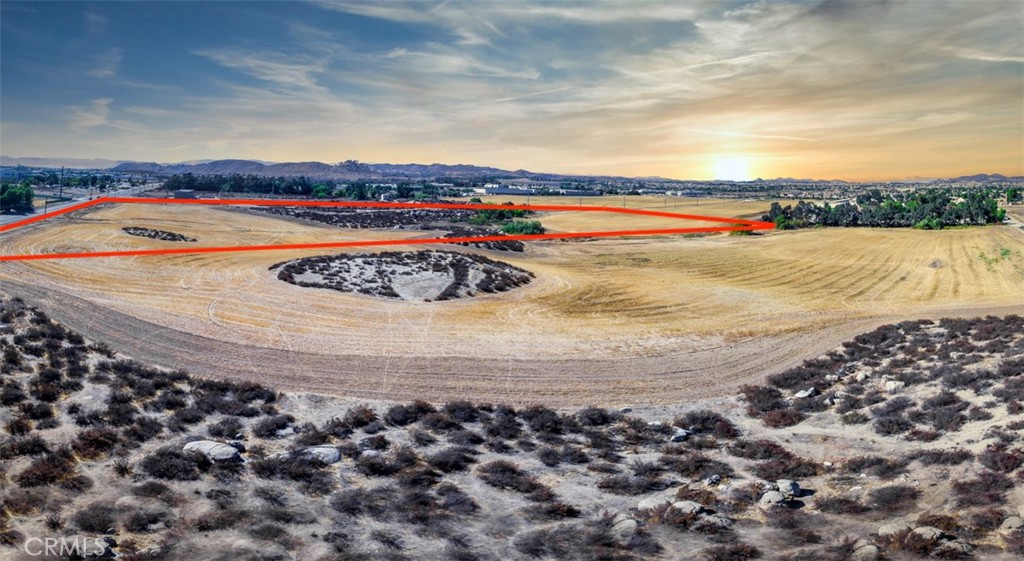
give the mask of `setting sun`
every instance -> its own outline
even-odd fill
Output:
[[[749,160],[745,158],[729,157],[717,158],[714,163],[714,179],[737,181],[747,181],[751,179],[749,171]]]

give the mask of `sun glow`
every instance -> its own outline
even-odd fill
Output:
[[[749,170],[750,166],[749,160],[745,158],[733,157],[722,157],[715,160],[713,170],[715,179],[737,181],[747,181],[751,179]]]

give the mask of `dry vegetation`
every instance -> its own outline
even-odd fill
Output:
[[[530,284],[508,292],[444,302],[384,300],[330,290],[313,291],[279,281],[270,265],[325,253],[313,250],[9,263],[0,268],[0,286],[46,308],[67,325],[132,354],[208,376],[270,381],[282,389],[302,389],[375,399],[444,401],[461,395],[498,402],[558,405],[672,403],[733,393],[740,386],[824,352],[859,333],[906,317],[931,318],[1024,312],[1018,293],[1024,279],[1023,232],[1005,226],[935,232],[851,229],[812,230],[751,236],[707,236],[529,243],[522,254],[459,247],[461,252],[492,257],[537,274]],[[148,205],[122,205],[94,209],[1,236],[2,252],[95,250],[161,246],[173,243],[123,235],[119,229],[125,222],[200,238],[200,245],[273,244],[437,236],[418,230],[354,230],[239,210]],[[693,222],[582,212],[540,214],[549,232],[688,225]],[[631,196],[625,204],[688,213],[746,217],[764,211],[767,201],[705,200],[698,204]],[[620,198],[583,199],[584,204],[618,205]],[[533,203],[575,204],[577,199],[532,199]]]
[[[866,333],[820,357],[770,378],[767,386],[744,388],[744,398],[633,412],[590,407],[567,411],[469,402],[385,404],[279,392],[257,384],[198,379],[186,373],[145,366],[68,330],[15,298],[0,302],[0,403],[3,510],[0,516],[0,557],[28,559],[19,548],[30,536],[104,536],[120,559],[200,559],[710,559],[849,560],[941,558],[1012,559],[1024,552],[1024,447],[1024,319],[1017,317],[905,322]],[[789,419],[778,429],[772,413]]]

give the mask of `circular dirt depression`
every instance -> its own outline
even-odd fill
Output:
[[[475,296],[479,293],[503,292],[529,283],[534,277],[533,273],[509,264],[478,255],[444,251],[411,251],[407,252],[386,252],[367,254],[344,254],[308,257],[276,264],[270,270],[278,269],[278,279],[303,287],[325,288],[380,297],[413,301],[433,301]]]

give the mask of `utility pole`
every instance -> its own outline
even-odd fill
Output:
[[[65,168],[66,167],[62,166],[61,171],[60,181],[59,196],[61,198],[63,198],[64,175]]]

